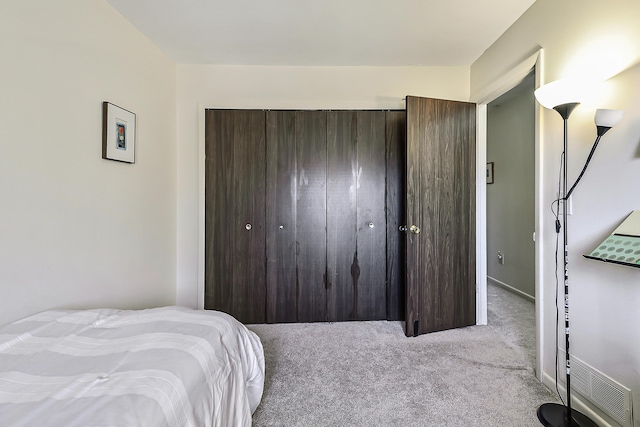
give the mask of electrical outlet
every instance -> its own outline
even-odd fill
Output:
[[[505,260],[504,259],[504,254],[500,251],[498,251],[498,263],[504,265]]]

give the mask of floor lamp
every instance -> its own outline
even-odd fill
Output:
[[[535,97],[543,107],[557,111],[563,119],[564,129],[562,171],[562,193],[559,197],[559,201],[562,201],[562,220],[564,255],[564,296],[565,330],[566,370],[566,405],[554,403],[547,403],[540,406],[537,411],[538,420],[546,427],[597,427],[597,424],[585,415],[576,410],[571,408],[570,361],[569,305],[568,290],[568,259],[567,202],[569,197],[583,176],[589,164],[601,137],[612,127],[620,121],[624,112],[617,110],[597,110],[595,117],[597,136],[590,153],[580,174],[569,190],[567,185],[568,145],[568,119],[572,112],[579,104],[576,95],[576,87],[568,86],[566,82],[557,81],[538,88],[535,92]]]

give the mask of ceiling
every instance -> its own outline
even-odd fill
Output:
[[[533,4],[534,0],[106,0],[172,59],[181,64],[208,64],[286,66],[469,66]]]

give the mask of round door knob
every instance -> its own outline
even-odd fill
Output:
[[[399,226],[399,231],[404,232],[408,231],[407,230],[407,227],[403,225],[404,226]]]
[[[420,232],[420,228],[418,226],[414,225],[413,224],[410,228],[410,231],[415,234],[419,234]]]
[[[249,223],[248,222],[245,226],[246,230],[250,231],[252,229],[252,225]]]
[[[374,223],[372,222],[371,221],[368,225],[369,228],[373,229],[374,227]]]
[[[281,229],[284,229],[284,227],[285,226],[281,225],[280,224],[279,229],[283,230]]]

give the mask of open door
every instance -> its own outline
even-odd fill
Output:
[[[476,294],[475,187],[475,134],[476,105],[472,103],[406,96],[407,123],[406,214],[407,233],[406,246],[406,335],[411,336],[476,324]]]

